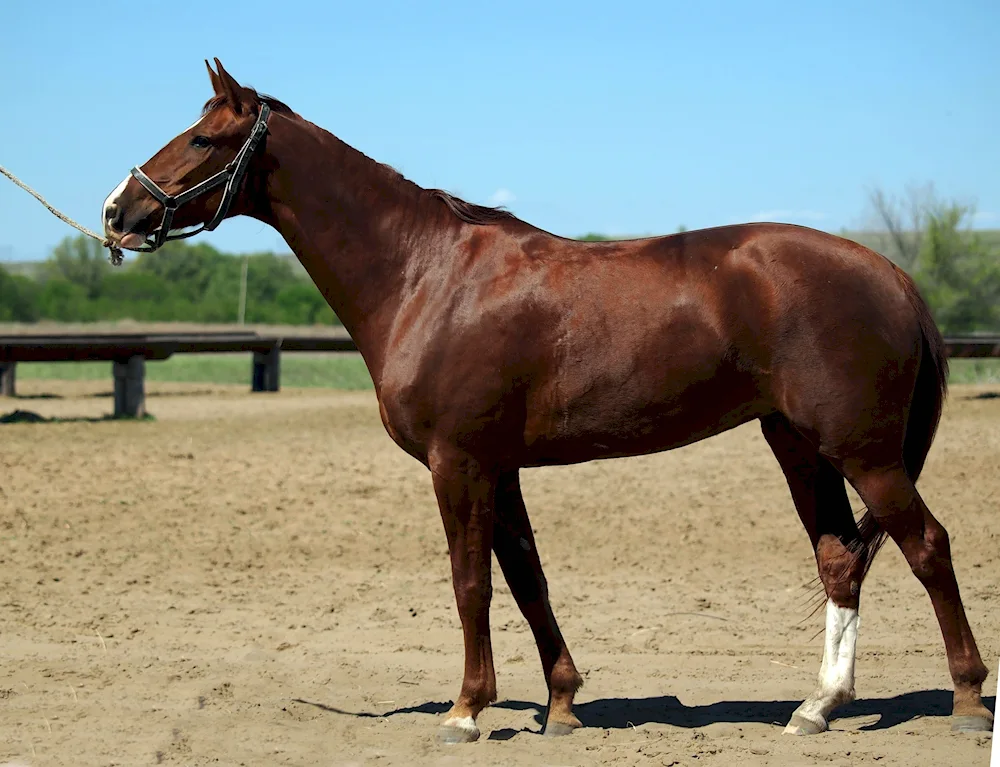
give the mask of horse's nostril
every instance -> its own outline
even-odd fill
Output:
[[[118,204],[114,203],[105,208],[105,219],[113,229],[120,229],[123,217],[121,208]]]

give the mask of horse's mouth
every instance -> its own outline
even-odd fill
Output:
[[[134,250],[139,250],[146,242],[146,236],[133,232],[129,233],[124,235],[118,240],[118,246],[123,249]]]
[[[106,241],[115,247],[122,250],[129,250],[136,251],[142,249],[147,241],[147,235],[140,232],[133,231],[126,233],[122,233],[106,225],[105,230]]]

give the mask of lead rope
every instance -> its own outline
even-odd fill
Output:
[[[32,195],[52,213],[58,218],[83,233],[99,241],[110,251],[109,260],[113,266],[120,266],[123,261],[123,254],[121,249],[112,244],[110,240],[99,235],[74,221],[57,210],[36,192],[0,165],[0,172],[18,186]]]

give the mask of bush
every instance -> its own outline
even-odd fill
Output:
[[[38,284],[29,278],[18,275],[12,275],[0,266],[0,322],[36,322],[39,318],[38,293]]]
[[[153,253],[128,254],[124,265],[118,269],[111,268],[101,244],[82,235],[62,241],[38,271],[38,281],[4,274],[0,283],[0,319],[36,320],[41,319],[69,322],[130,319],[138,321],[190,321],[212,323],[231,323],[238,319],[241,277],[244,259],[247,264],[246,322],[258,323],[307,324],[340,324],[316,286],[296,266],[292,258],[268,252],[237,256],[222,253],[206,243],[171,242]]]

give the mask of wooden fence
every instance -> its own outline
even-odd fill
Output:
[[[145,414],[144,382],[146,361],[161,361],[181,353],[252,353],[252,362],[250,372],[252,392],[278,391],[280,387],[280,361],[282,352],[356,352],[357,348],[349,337],[309,336],[284,337],[259,335],[253,332],[219,333],[112,334],[104,335],[89,334],[0,336],[0,395],[16,396],[16,366],[18,362],[58,362],[103,361],[111,362],[114,381],[114,417],[140,417]]]
[[[140,417],[145,414],[144,382],[146,361],[160,361],[180,353],[252,353],[251,390],[255,392],[271,392],[280,390],[280,359],[283,352],[356,352],[357,348],[349,337],[314,336],[262,336],[253,332],[231,332],[227,333],[155,334],[89,334],[0,336],[0,395],[16,396],[16,366],[18,362],[111,361],[114,381],[114,417]],[[1000,358],[1000,336],[967,336],[945,338],[949,356],[961,358]]]

